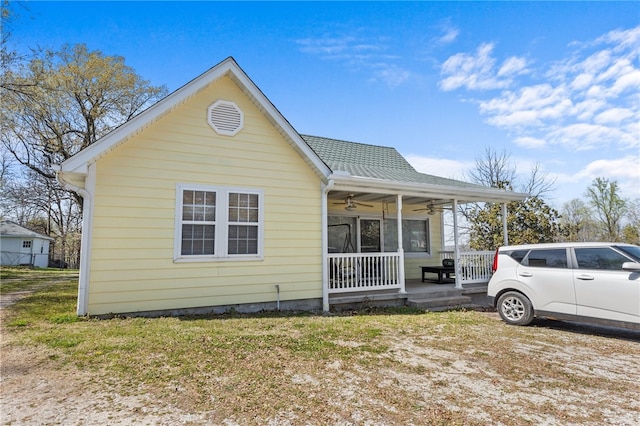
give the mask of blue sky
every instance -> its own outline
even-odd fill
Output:
[[[546,200],[556,208],[572,198],[581,198],[595,177],[619,181],[624,198],[640,198],[640,3],[634,2],[137,2],[26,2],[16,9],[20,15],[9,27],[13,44],[20,49],[36,46],[57,49],[66,43],[83,43],[108,55],[120,55],[142,77],[173,91],[231,55],[299,133],[395,147],[421,172],[461,179],[487,148],[509,153],[523,179],[536,162],[557,181],[557,190]]]

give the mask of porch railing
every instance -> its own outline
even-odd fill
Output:
[[[328,254],[329,268],[329,292],[334,293],[401,288],[400,275],[400,257],[398,253],[334,253]]]
[[[475,251],[473,252],[460,252],[461,282],[464,284],[488,282],[492,274],[492,268],[494,253],[493,251]],[[454,259],[454,251],[442,251],[440,254],[441,259]]]

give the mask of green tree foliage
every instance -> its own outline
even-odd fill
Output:
[[[540,197],[532,196],[520,202],[508,202],[507,207],[507,229],[509,244],[521,244],[550,242],[555,240],[557,236],[564,232],[560,224],[560,216],[558,212],[546,204]],[[504,244],[502,205],[497,204],[476,205],[471,211],[469,216],[470,224],[470,247],[475,250],[494,250],[499,246]],[[510,189],[510,183],[499,183],[499,187]]]
[[[111,130],[127,121],[164,95],[167,91],[162,87],[155,87],[138,76],[133,69],[125,65],[124,58],[117,56],[107,56],[98,51],[90,51],[85,44],[65,46],[58,52],[47,52],[37,55],[22,66],[2,72],[2,144],[16,159],[19,163],[37,173],[51,179],[55,177],[51,165],[60,163],[91,144]]]
[[[599,177],[592,182],[591,186],[587,188],[586,196],[595,212],[600,230],[601,239],[612,241],[620,241],[621,237],[621,225],[627,209],[627,202],[619,196],[619,187],[617,181],[610,181],[606,178]]]
[[[108,56],[99,51],[90,51],[85,44],[67,45],[56,51],[33,50],[29,56],[17,56],[9,46],[8,38],[2,37],[0,88],[0,118],[2,151],[0,205],[4,211],[3,215],[24,225],[36,223],[44,224],[48,234],[56,239],[56,250],[61,249],[59,257],[68,261],[67,245],[71,237],[75,243],[81,221],[82,201],[80,195],[66,191],[56,181],[53,167],[86,148],[166,95],[165,87],[155,87],[135,73],[120,56]]]

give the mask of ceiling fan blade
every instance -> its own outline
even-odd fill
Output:
[[[352,201],[352,203],[358,205],[368,207],[373,207],[375,206],[371,205],[355,201]]]

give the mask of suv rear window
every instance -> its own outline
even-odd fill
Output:
[[[518,262],[521,263],[529,251],[530,250],[515,250],[510,252],[509,251],[508,255]]]
[[[534,267],[561,268],[567,268],[567,260],[566,249],[532,249],[522,263],[524,265]]]

